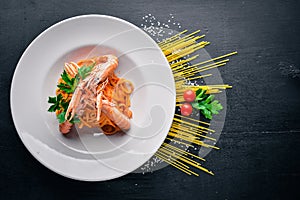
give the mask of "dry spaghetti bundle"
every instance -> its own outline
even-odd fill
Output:
[[[186,35],[187,30],[185,30],[159,43],[161,49],[169,62],[171,69],[172,69],[176,87],[176,106],[181,106],[184,100],[183,93],[188,89],[195,91],[200,89],[206,91],[205,94],[215,94],[220,92],[225,89],[231,88],[231,86],[226,84],[216,85],[197,85],[191,86],[186,83],[195,80],[202,79],[214,75],[210,73],[204,74],[201,73],[226,65],[229,59],[223,59],[238,53],[234,52],[207,60],[194,64],[190,62],[196,60],[199,55],[194,54],[197,50],[201,49],[210,44],[208,41],[198,41],[206,36],[204,35],[197,36],[200,30],[194,32]],[[218,147],[205,143],[203,140],[216,142],[216,139],[210,134],[214,134],[215,131],[209,128],[210,123],[197,119],[191,117],[187,117],[180,114],[175,114],[171,128],[165,141],[155,155],[160,159],[189,175],[199,176],[199,174],[195,172],[195,168],[201,170],[211,175],[214,175],[214,173],[202,166],[200,162],[205,160],[205,159],[193,153],[185,151],[190,148],[193,149],[200,147],[206,148],[219,149]]]

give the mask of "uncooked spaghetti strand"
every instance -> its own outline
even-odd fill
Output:
[[[189,58],[185,59],[184,59],[180,61],[174,63],[170,65],[172,69],[173,68],[177,66],[191,61],[197,58],[199,55],[196,55]]]
[[[221,148],[211,145],[207,144],[202,141],[198,140],[195,140],[194,144],[195,142],[195,144],[203,146],[207,148],[211,148],[219,150]]]
[[[189,147],[195,147],[193,145],[180,141],[172,139],[173,138],[166,137],[167,140],[181,144],[182,144]]]
[[[183,126],[183,124],[173,124],[172,128],[176,128],[176,129],[184,131],[189,133],[194,134],[199,133],[197,134],[207,135],[208,133],[208,132],[201,129],[197,129],[193,127],[194,128],[191,128],[187,126]]]
[[[202,69],[196,69],[190,72],[185,72],[180,75],[184,77],[186,78],[186,79],[190,77],[194,77],[196,73],[198,73],[208,70],[215,68],[216,68],[226,65],[226,63],[222,63],[222,64],[213,65],[213,66]]]
[[[211,59],[198,63],[198,66],[201,65],[211,62],[217,60],[227,57],[237,54],[237,51],[230,53]]]
[[[169,62],[173,62],[171,61],[177,60],[194,52],[197,50],[198,50],[205,47],[205,46],[209,44],[210,43],[201,43],[203,44],[197,44],[191,45],[191,46],[186,48],[175,54],[174,54],[167,58]]]
[[[209,131],[201,129],[200,129],[197,127],[192,127],[188,124],[181,123],[175,122],[174,124],[176,127],[176,125],[183,128],[188,129],[190,129],[199,133],[205,133],[205,134],[209,133]]]
[[[200,32],[200,30],[198,30],[181,38],[179,37],[178,39],[168,43],[162,47],[161,46],[162,50],[168,48],[173,45],[178,43],[178,41],[182,41],[188,39],[186,38],[191,38],[195,36],[192,36]]]
[[[187,63],[183,63],[185,64],[179,65],[177,66],[172,69],[172,72],[175,73],[178,71],[176,70],[183,68],[184,69],[189,66]]]
[[[190,72],[195,72],[193,73],[197,72],[197,73],[206,68],[208,68],[212,66],[215,66],[221,64],[227,64],[225,63],[229,61],[229,59],[224,59],[226,60],[223,60],[213,63],[200,67],[195,67],[197,66],[196,64],[192,66],[194,67],[192,68],[187,70],[182,73],[182,74],[186,74]]]
[[[209,44],[209,42],[202,41],[204,42],[197,43],[190,46],[186,48],[185,48],[177,53],[176,54],[172,54],[168,56],[167,55],[167,59],[170,63],[171,62],[175,60],[179,60],[178,59],[190,54],[196,51],[197,50],[198,50],[205,47],[205,46]]]
[[[195,41],[193,37],[188,37],[190,38],[182,38],[171,44],[165,49],[163,49],[163,51],[165,55],[166,56],[171,54],[176,51],[180,49],[182,49],[195,43]]]
[[[214,138],[209,137],[205,135],[195,132],[190,131],[185,129],[183,130],[184,129],[180,129],[177,127],[171,127],[171,128],[170,130],[174,132],[183,133],[194,135],[207,139],[214,141],[216,141],[216,139]]]
[[[193,36],[188,36],[190,37],[181,37],[180,39],[180,37],[173,41],[173,42],[166,45],[162,48],[161,48],[164,53],[168,52],[167,51],[172,53],[172,51],[169,51],[170,49],[177,45],[181,43],[183,43],[189,40],[193,39]],[[164,54],[167,55],[169,54]]]
[[[158,153],[164,156],[169,157],[172,161],[176,162],[177,161],[179,162],[177,163],[183,167],[188,168],[190,167],[185,164],[173,158],[172,155],[170,155],[163,151],[161,147],[157,152]]]
[[[170,145],[166,143],[162,143],[168,148],[171,148],[182,153],[184,153],[184,152],[189,155],[199,159],[199,160],[206,161],[205,159],[189,152],[183,150],[177,147]]]
[[[177,164],[170,161],[166,158],[165,158],[160,155],[155,154],[155,156],[156,156],[163,161],[169,164],[183,172],[189,175],[193,174],[191,173],[192,171],[188,169],[182,167]],[[199,176],[198,174],[197,176]]]
[[[182,123],[184,122],[188,122],[183,120],[184,119],[179,119],[174,117],[175,120],[176,118],[176,121],[173,120],[173,124],[183,126],[187,128],[195,129],[203,131],[206,133],[210,132],[209,131],[209,130],[198,129],[198,128],[197,124],[193,124],[196,126],[191,126],[190,124],[192,123]],[[198,125],[202,127],[203,125]],[[207,124],[203,124],[205,125]]]
[[[180,171],[182,171],[190,175],[192,175],[192,174],[196,176],[198,176],[200,175],[191,170],[186,168],[182,168],[185,169]],[[163,161],[165,161],[164,159]],[[175,162],[174,164],[176,164]],[[172,165],[172,164],[171,163],[171,165]],[[186,171],[187,172],[185,172],[185,171]]]
[[[207,148],[213,148],[218,150],[219,148],[215,146],[207,144],[202,141],[198,140],[198,138],[191,136],[184,136],[179,134],[175,132],[171,133],[173,132],[171,132],[170,131],[168,135],[172,137],[174,137],[174,139],[178,139],[176,138],[192,143],[190,144],[195,144],[206,147]]]
[[[180,139],[184,140],[191,143],[195,143],[192,141],[196,140],[195,137],[189,136],[184,136],[180,134],[177,134],[171,131],[170,130],[168,136],[169,136]]]
[[[220,63],[228,62],[229,60],[230,59],[225,59],[227,60],[223,60],[215,63],[212,63],[202,67],[198,67],[199,65],[199,63],[197,63],[193,65],[191,65],[185,68],[179,66],[179,67],[174,70],[176,72],[174,73],[179,72],[183,72],[185,73],[194,71],[198,69],[202,69],[210,66],[219,64]]]
[[[206,36],[204,35],[200,35],[202,36],[198,36],[184,39],[183,41],[179,41],[178,43],[174,43],[171,47],[168,47],[168,49],[164,50],[165,55],[168,55],[181,49],[183,49],[192,45],[196,43],[196,41]]]
[[[198,120],[192,118],[177,114],[174,115],[178,117],[179,117],[193,121],[207,125],[210,125],[210,123]]]
[[[169,153],[170,154],[177,159],[181,160],[186,163],[188,164],[192,164],[193,163],[195,165],[202,165],[198,162],[196,162],[196,161],[189,158],[185,155],[183,155],[173,151],[173,153],[171,149],[168,149],[163,147],[163,148],[160,149],[160,151],[166,152],[167,155]]]
[[[200,89],[204,90],[215,89],[229,89],[233,87],[227,84],[223,84],[225,85],[207,85],[191,86],[186,86],[189,88],[193,90],[197,90]],[[185,88],[184,90],[186,90]]]
[[[161,150],[166,152],[167,153],[173,153],[178,156],[185,156],[183,158],[197,165],[201,165],[201,164],[194,160],[193,160],[190,158],[186,156],[176,152],[176,151],[169,149],[163,146],[161,149]],[[184,160],[183,160],[184,162],[186,161]]]
[[[178,85],[177,89],[180,85],[182,85],[187,81],[189,81],[197,79],[205,78],[213,75],[211,74],[206,74],[204,75],[198,76],[191,78],[183,79],[185,78],[179,79],[177,79],[176,82],[176,87]]]
[[[201,170],[211,175],[214,175],[214,173],[203,167],[198,163],[196,161],[196,163],[191,161],[185,158],[187,157],[183,156],[177,156],[173,154],[170,155],[174,157],[177,159],[181,160],[186,163],[192,165],[192,166]]]
[[[176,118],[172,119],[178,122],[181,122],[195,127],[198,128],[206,130],[213,132],[216,132],[214,130],[201,126],[193,124],[194,123],[187,122]]]
[[[195,43],[194,44],[184,47],[186,48],[179,49],[171,54],[167,56],[166,56],[169,62],[171,62],[178,59],[184,56],[186,56],[182,54],[185,52],[193,52],[195,48],[199,46],[203,46],[203,47],[209,42],[201,41],[203,42]],[[176,57],[177,59],[172,59],[174,60],[170,59],[173,58]],[[187,55],[189,54],[185,54]]]
[[[195,134],[200,134],[204,136],[205,136],[208,134],[204,132],[200,132],[203,130],[199,129],[200,130],[190,129],[188,128],[183,126],[177,125],[174,124],[171,128],[171,130],[176,129],[176,131],[181,132],[185,132],[187,134],[196,135],[194,136],[199,136],[201,135],[197,135]],[[207,138],[209,138],[208,135]]]
[[[169,138],[169,140],[173,141],[175,143],[183,144],[187,146],[187,145],[191,145],[192,147],[196,147],[193,145],[197,145],[189,141],[187,141],[177,137],[173,137],[174,138]],[[167,137],[172,137],[172,136],[167,135],[169,136]],[[190,143],[187,143],[188,142]]]
[[[198,76],[191,78],[187,78],[189,81],[197,79],[205,78],[213,75],[211,74],[207,74],[199,76]]]
[[[200,63],[192,65],[193,68],[194,66],[194,69],[199,70],[203,69],[216,65],[226,63],[230,60],[228,59],[224,59],[226,60],[223,60],[213,63],[203,66],[199,67],[198,68],[199,64]]]

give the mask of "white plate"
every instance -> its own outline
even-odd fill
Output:
[[[168,62],[155,42],[139,28],[123,20],[114,17],[99,15],[85,15],[68,19],[58,23],[49,28],[41,34],[31,43],[22,56],[16,68],[12,82],[11,93],[11,107],[13,119],[18,133],[24,144],[34,157],[47,167],[61,175],[78,180],[93,181],[101,181],[116,178],[131,172],[136,169],[149,159],[158,149],[164,140],[171,125],[175,109],[175,89],[174,80]],[[124,135],[105,136],[100,134],[71,134],[65,137],[58,131],[58,123],[54,113],[47,113],[48,104],[47,100],[48,96],[54,96],[57,80],[63,69],[63,63],[81,59],[89,56],[113,53],[119,57],[119,66],[117,70],[121,76],[131,80],[135,86],[135,90],[132,96],[132,104],[133,116],[131,129]]]

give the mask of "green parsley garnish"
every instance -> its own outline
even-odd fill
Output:
[[[68,75],[65,70],[64,70],[62,74],[61,75],[62,78],[65,83],[61,83],[56,86],[63,91],[65,91],[67,93],[73,93],[75,90],[79,82],[79,79],[77,75],[75,78],[70,79]]]
[[[57,115],[57,119],[59,120],[59,123],[64,123],[65,121],[65,116],[66,112],[65,111],[61,112],[61,113]]]
[[[90,65],[92,66],[83,66],[78,69],[78,73],[74,78],[70,78],[64,69],[63,73],[61,75],[62,78],[65,83],[61,83],[57,85],[58,88],[64,91],[69,94],[70,93],[74,93],[75,90],[79,83],[80,79],[82,80],[86,78],[91,72],[92,68],[93,70],[94,65]]]
[[[49,97],[48,102],[48,103],[52,104],[54,104],[50,106],[48,110],[50,112],[56,112],[54,111],[59,110],[61,109],[60,105],[62,100],[62,95],[60,94],[56,97]]]
[[[64,82],[57,85],[58,88],[63,91],[69,94],[74,92],[80,81],[84,79],[90,74],[92,70],[95,65],[94,64],[90,66],[83,66],[78,69],[78,73],[74,78],[70,78],[68,74],[67,75],[65,69],[61,75],[61,77]],[[70,101],[65,101],[60,93],[57,97],[49,97],[48,102],[48,103],[52,104],[48,110],[50,112],[54,112],[58,110],[62,110],[61,111],[57,116],[59,123],[63,123],[66,121],[65,117]],[[80,122],[80,121],[77,115],[75,115],[70,121],[72,124]]]
[[[223,109],[222,105],[220,104],[218,100],[212,100],[214,99],[214,95],[205,94],[206,90],[198,89],[196,92],[196,98],[194,102],[192,103],[192,107],[196,108],[194,109],[199,109],[204,116],[208,119],[212,119],[212,115],[215,114],[219,114],[218,110],[219,111]]]

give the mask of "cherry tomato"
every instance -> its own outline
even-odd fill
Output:
[[[185,100],[185,101],[189,102],[193,102],[195,99],[196,95],[194,91],[189,89],[190,90],[186,90],[183,95],[183,96]]]
[[[181,114],[185,116],[189,116],[192,112],[193,109],[190,103],[185,103],[181,105],[181,109],[179,110],[181,110]]]

